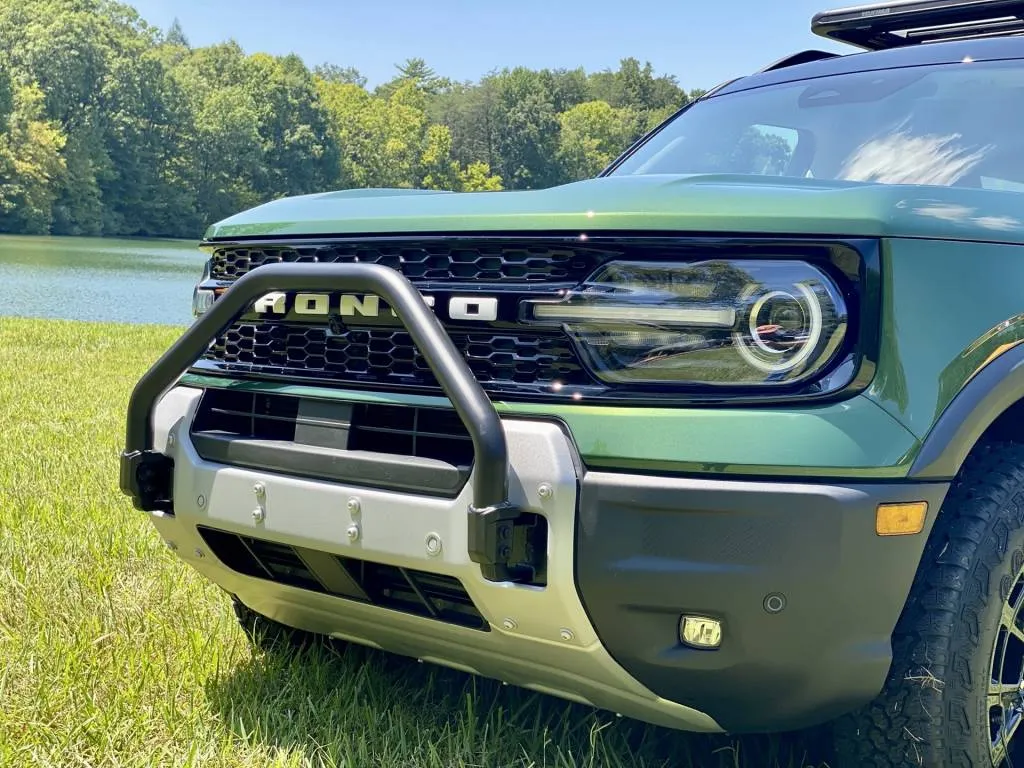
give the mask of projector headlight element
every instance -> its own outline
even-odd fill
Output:
[[[848,325],[848,313],[841,289],[822,269],[804,261],[764,260],[716,260],[691,263],[615,262],[606,265],[559,301],[531,301],[527,318],[539,323],[558,323],[564,327],[594,374],[606,382],[656,385],[743,386],[792,384],[809,380],[824,370],[842,346]]]

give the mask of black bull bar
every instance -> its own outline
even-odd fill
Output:
[[[137,382],[128,404],[125,447],[120,459],[120,487],[138,510],[173,512],[173,459],[153,448],[152,413],[157,402],[255,300],[273,291],[351,291],[377,295],[393,309],[456,411],[473,443],[472,503],[468,510],[468,547],[470,559],[480,565],[485,578],[498,581],[529,581],[546,558],[543,551],[527,553],[511,542],[523,540],[516,528],[533,526],[537,516],[520,511],[508,499],[508,452],[504,430],[495,408],[441,324],[414,286],[399,271],[373,264],[280,264],[263,265],[238,279],[174,343]]]

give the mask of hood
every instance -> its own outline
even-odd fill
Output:
[[[349,190],[279,199],[240,213],[211,226],[205,235],[210,241],[249,237],[293,237],[337,235],[529,231],[564,232],[636,231],[886,237],[917,237],[1024,243],[1023,198],[1012,192],[960,188],[873,184],[748,176],[706,175],[647,175],[598,178],[542,190],[466,193],[392,189]]]

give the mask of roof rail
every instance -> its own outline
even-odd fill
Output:
[[[768,72],[784,68],[814,61],[838,57],[840,55],[836,53],[812,49],[799,52],[785,57],[760,70],[760,72]]]
[[[887,2],[821,12],[814,16],[811,23],[813,33],[826,38],[850,44],[868,50],[880,50],[941,41],[974,39],[1024,34],[1024,0],[892,0]]]

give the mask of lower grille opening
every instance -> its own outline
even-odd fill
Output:
[[[199,525],[198,531],[214,556],[229,568],[244,575],[377,606],[482,631],[489,631],[489,626],[458,579],[450,576],[336,555],[329,553],[236,534]]]
[[[453,497],[462,489],[473,464],[473,443],[455,410],[348,402],[220,389],[205,390],[190,431],[198,454],[205,460],[327,480]]]
[[[456,412],[447,410],[398,406],[359,404],[353,409],[352,428],[349,445],[351,449],[438,459],[459,466],[469,466],[473,459],[473,447],[471,439]]]

